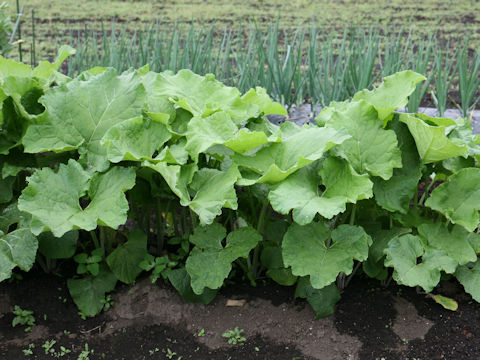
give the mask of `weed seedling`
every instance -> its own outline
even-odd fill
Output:
[[[114,303],[112,299],[111,295],[107,295],[105,299],[102,301],[104,305],[103,310],[105,312],[109,310],[113,305]]]
[[[26,329],[25,327],[25,332],[30,332],[31,330],[31,326],[35,326],[35,321],[34,312],[29,310],[23,310],[17,305],[15,305],[13,313],[15,316],[13,320],[12,321],[12,327],[14,327],[18,325],[27,325]]]
[[[56,343],[56,341],[52,339],[53,340],[48,341],[47,339],[45,342],[42,346],[42,347],[47,355],[49,354],[53,354],[55,353],[55,349],[53,348]]]
[[[246,338],[241,334],[245,331],[242,329],[238,329],[240,328],[236,327],[232,330],[229,330],[222,334],[222,338],[223,337],[227,339],[229,344],[237,345],[243,345],[243,344],[246,340]]]
[[[78,263],[77,269],[77,273],[81,275],[87,273],[89,273],[94,276],[98,276],[100,269],[99,264],[102,260],[104,255],[104,249],[98,248],[91,252],[90,256],[86,253],[81,253],[74,256],[74,261]]]
[[[85,344],[84,348],[81,352],[77,358],[77,360],[90,360],[89,355],[93,355],[94,354],[94,350],[92,348],[90,351],[88,344]]]
[[[205,330],[203,327],[200,331],[199,329],[199,332],[194,334],[195,337],[201,337],[205,336]]]
[[[173,359],[173,357],[177,355],[176,352],[174,352],[168,348],[167,347],[167,352],[166,357],[169,359]]]
[[[36,346],[32,343],[30,344],[29,345],[27,349],[24,349],[21,351],[25,354],[24,355],[28,356],[29,355],[33,355],[33,350],[35,347]]]
[[[163,279],[166,279],[171,268],[175,267],[178,263],[175,261],[171,261],[167,255],[160,257],[156,257],[156,258],[149,254],[147,254],[144,260],[139,264],[140,268],[146,271],[152,271],[150,278],[151,282],[155,283],[161,275]]]
[[[156,349],[149,350],[150,357],[151,356],[152,356],[157,352],[159,351],[159,348],[154,348]]]

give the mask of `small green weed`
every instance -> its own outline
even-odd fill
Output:
[[[159,351],[159,348],[157,348],[149,350],[149,355],[151,356],[155,354],[155,353]]]
[[[49,355],[53,357],[58,358],[63,357],[68,354],[72,351],[68,349],[63,346],[60,346],[59,351],[56,351],[54,347],[56,343],[56,340],[51,339],[53,340],[48,341],[48,339],[42,346],[46,355]]]
[[[55,352],[54,345],[56,344],[56,340],[52,340],[54,339],[50,340],[46,340],[42,347],[47,355],[49,354],[53,354]]]
[[[166,356],[168,359],[172,359],[175,358],[173,357],[177,355],[175,351],[174,353],[171,349],[167,348],[167,352]]]
[[[144,259],[139,265],[143,270],[148,271],[152,271],[150,278],[151,282],[154,283],[157,281],[160,276],[164,279],[166,279],[170,270],[178,264],[176,261],[171,261],[167,255],[160,257],[156,257],[156,258],[149,254],[147,254]]]
[[[197,337],[201,337],[205,336],[205,330],[203,327],[202,329],[197,332],[199,333],[195,333],[194,336]]]
[[[27,325],[26,329],[25,327],[25,332],[30,332],[31,330],[31,326],[35,326],[35,321],[34,312],[29,310],[25,310],[21,309],[18,305],[15,305],[13,313],[15,316],[13,320],[12,321],[12,327],[14,327],[18,325]]]
[[[247,339],[243,336],[242,335],[244,331],[243,329],[238,329],[240,328],[236,327],[232,330],[229,330],[222,334],[222,338],[223,337],[227,339],[229,344],[238,345],[243,345],[243,344]]]
[[[35,347],[36,346],[32,343],[30,343],[27,349],[23,349],[22,352],[25,353],[23,354],[27,356],[29,355],[33,355],[33,350]]]
[[[94,354],[94,350],[93,349],[89,349],[88,343],[86,344],[85,344],[84,348],[81,352],[77,358],[77,360],[90,360],[89,355],[93,355]]]
[[[106,312],[107,311],[112,307],[114,303],[112,299],[111,295],[107,295],[105,299],[102,301],[104,305],[103,310],[104,311]]]
[[[81,253],[74,256],[74,260],[78,263],[77,269],[77,273],[81,275],[87,273],[89,273],[94,276],[98,276],[100,269],[99,264],[102,260],[104,255],[104,248],[97,248],[91,252],[90,256],[86,253]]]

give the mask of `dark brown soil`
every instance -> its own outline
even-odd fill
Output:
[[[10,360],[25,359],[54,359],[53,355],[46,355],[42,346],[47,340],[56,339],[55,352],[62,346],[72,351],[61,358],[76,360],[86,343],[93,352],[89,359],[169,359],[169,350],[173,359],[241,359],[370,360],[374,359],[397,360],[411,359],[432,360],[440,359],[467,360],[480,358],[480,307],[469,298],[456,283],[447,283],[435,292],[455,298],[459,303],[459,310],[451,313],[413,289],[395,286],[384,288],[379,283],[357,276],[345,291],[334,315],[315,322],[313,312],[305,302],[293,299],[294,288],[287,288],[268,283],[253,288],[245,285],[229,285],[211,305],[186,304],[167,286],[149,283],[148,279],[141,280],[134,286],[121,286],[113,296],[114,304],[110,310],[94,318],[82,320],[69,296],[63,279],[38,273],[30,273],[20,282],[0,284],[0,359]],[[13,305],[35,311],[36,324],[30,333],[25,333],[22,327],[11,327]],[[236,326],[245,330],[246,343],[242,346],[227,344],[221,333]],[[242,307],[225,307],[227,299],[244,299],[247,303]],[[34,343],[33,355],[25,356],[22,351]],[[206,332],[204,336],[194,336],[202,329]]]

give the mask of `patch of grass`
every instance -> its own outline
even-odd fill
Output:
[[[201,0],[158,2],[146,0],[115,0],[103,1],[87,0],[80,2],[72,0],[31,0],[23,2],[25,6],[25,14],[31,14],[31,9],[35,9],[36,17],[36,33],[38,53],[53,56],[58,44],[69,38],[71,30],[74,35],[83,30],[85,23],[89,23],[89,28],[95,31],[103,29],[99,19],[104,18],[106,29],[110,28],[112,19],[121,24],[126,31],[131,33],[159,20],[162,30],[171,30],[176,23],[179,27],[193,22],[199,25],[213,25],[219,34],[226,29],[236,29],[238,24],[253,21],[264,31],[280,15],[279,27],[283,30],[294,30],[300,23],[314,23],[326,33],[336,30],[342,30],[345,25],[359,26],[395,26],[411,29],[412,40],[433,33],[437,33],[446,39],[451,37],[464,38],[466,34],[472,34],[472,45],[477,46],[480,42],[480,35],[477,31],[480,20],[480,1],[468,0],[453,3],[449,0],[427,0],[420,2],[414,0],[370,1],[341,1],[321,0],[317,1],[297,0],[293,1],[277,0],[246,1],[240,0]],[[25,18],[23,29],[25,43],[24,48],[30,49],[31,28],[30,19]],[[11,9],[15,8],[15,0],[7,0]]]
[[[419,85],[411,98],[408,106],[410,111],[416,111],[433,85],[432,97],[441,113],[448,107],[452,90],[456,91],[459,80],[456,64],[462,59],[457,53],[469,54],[470,42],[463,41],[453,54],[444,50],[450,48],[450,41],[445,48],[441,40],[434,36],[414,40],[412,32],[403,32],[394,28],[387,32],[377,27],[366,28],[345,28],[342,33],[325,33],[316,26],[301,26],[291,31],[282,30],[278,19],[266,32],[252,24],[247,29],[229,30],[217,34],[215,27],[198,27],[192,24],[187,30],[176,27],[167,32],[157,23],[142,31],[137,31],[132,35],[125,31],[116,31],[115,24],[110,33],[105,30],[100,33],[88,30],[70,39],[70,45],[77,49],[77,55],[70,58],[64,70],[70,77],[95,66],[115,67],[120,71],[148,64],[153,71],[178,70],[186,67],[201,75],[212,73],[221,81],[244,92],[255,86],[263,86],[275,100],[285,105],[299,104],[305,101],[326,106],[332,101],[343,101],[359,90],[372,87],[383,77],[404,69],[411,69],[427,76],[427,81]],[[461,88],[461,105],[470,109],[479,101],[477,73],[480,55],[471,60],[467,58],[464,67],[465,76]]]

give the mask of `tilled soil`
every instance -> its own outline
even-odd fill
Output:
[[[221,359],[336,360],[411,359],[432,360],[439,359],[468,360],[480,358],[480,307],[468,297],[456,283],[445,283],[436,292],[455,298],[460,303],[457,312],[449,311],[412,289],[397,286],[383,287],[377,282],[357,276],[343,294],[334,315],[324,319],[314,320],[314,313],[306,302],[293,298],[294,289],[267,282],[254,288],[246,285],[231,285],[223,290],[211,305],[187,304],[170,287],[160,283],[152,284],[145,278],[133,286],[121,286],[113,295],[113,307],[95,318],[82,320],[69,296],[64,279],[37,273],[29,273],[22,282],[0,284],[0,359],[10,360],[25,359],[53,359],[61,354],[60,345],[71,351],[60,358],[76,360],[87,343],[90,351],[89,359],[173,359],[177,360],[196,359]],[[30,333],[25,333],[22,327],[11,328],[13,305],[35,311],[36,324]],[[245,345],[231,345],[221,336],[223,332],[236,327],[244,329]],[[42,345],[53,338],[56,342],[54,354],[46,354]],[[228,299],[245,300],[245,305],[238,307],[225,306]],[[34,345],[32,356],[23,354],[30,344]]]

